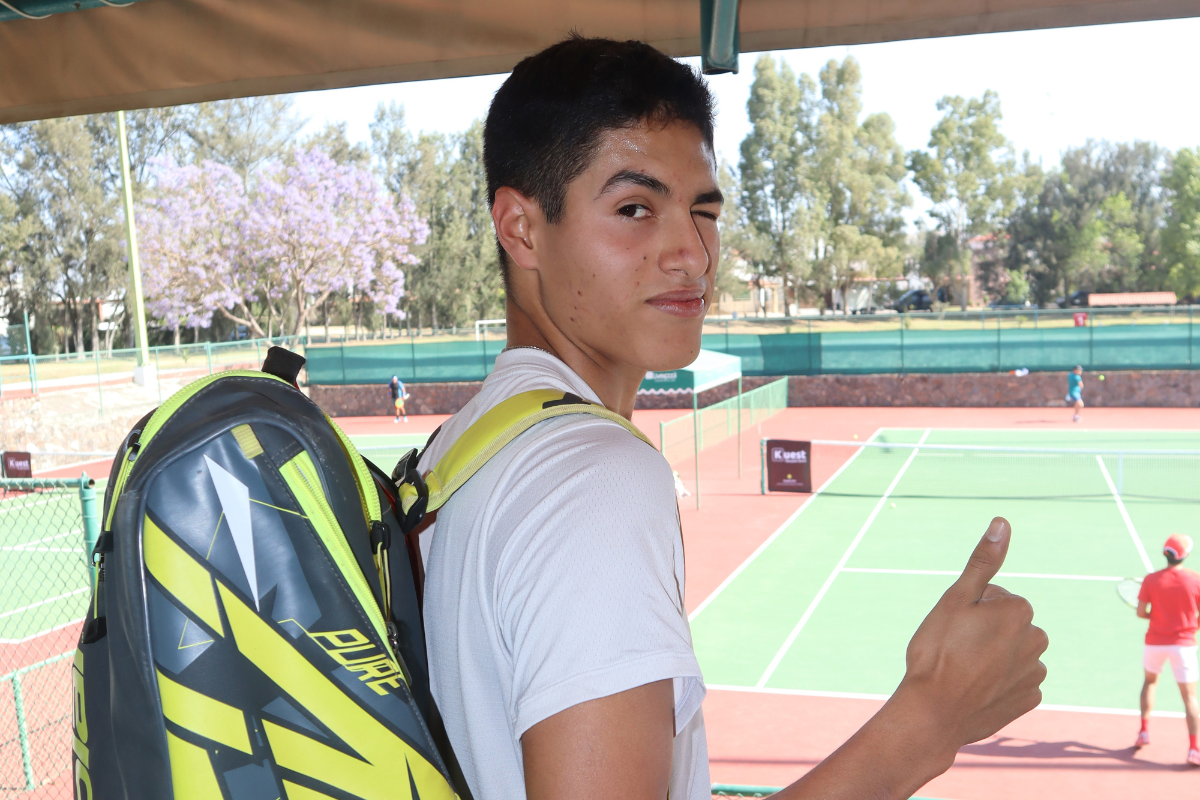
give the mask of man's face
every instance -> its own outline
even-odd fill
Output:
[[[721,206],[713,155],[698,129],[689,124],[675,123],[664,126],[648,125],[606,132],[589,167],[567,187],[564,219],[545,228],[539,271],[543,307],[559,330],[594,359],[649,370],[677,369],[689,365],[699,353],[702,322],[713,295],[719,248],[717,219]]]

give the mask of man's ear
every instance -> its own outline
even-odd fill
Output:
[[[537,269],[539,265],[535,243],[535,235],[542,222],[541,210],[536,202],[510,187],[502,187],[497,189],[491,212],[497,237],[513,265],[520,269]]]

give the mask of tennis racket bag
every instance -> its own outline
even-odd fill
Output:
[[[93,557],[96,586],[74,661],[74,788],[76,800],[382,800],[469,797],[430,693],[415,570],[415,543],[402,535],[393,507],[394,484],[361,457],[339,428],[294,386],[303,358],[273,347],[261,372],[232,371],[200,379],[178,392],[134,428],[118,452],[106,490],[102,534]]]

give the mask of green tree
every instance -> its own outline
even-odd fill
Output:
[[[908,155],[915,185],[934,203],[930,213],[950,247],[938,247],[938,261],[923,263],[926,273],[945,275],[951,280],[961,307],[965,309],[968,302],[966,283],[973,263],[966,241],[974,235],[994,233],[1002,229],[1015,208],[1020,188],[1019,174],[1012,146],[998,128],[1002,117],[998,94],[988,89],[981,98],[943,97],[936,106],[944,115],[932,128],[928,151],[916,150]]]
[[[301,144],[301,149],[307,151],[316,149],[326,153],[336,164],[370,167],[371,152],[367,144],[360,142],[351,143],[347,134],[347,122],[328,122],[323,129],[305,138]]]
[[[431,232],[425,244],[413,250],[421,261],[406,272],[406,314],[421,327],[427,321],[434,327],[467,326],[477,319],[501,316],[504,308],[504,294],[488,206],[482,156],[482,121],[476,121],[464,132],[451,136],[423,133],[414,138],[406,128],[403,109],[395,104],[381,105],[371,126],[372,150],[378,172],[393,193],[403,193],[415,203],[418,215],[427,222]]]
[[[1162,268],[1161,241],[1164,214],[1162,180],[1166,157],[1164,149],[1148,142],[1118,143],[1088,140],[1084,145],[1064,151],[1060,166],[1043,176],[1041,181],[1029,183],[1009,227],[1010,243],[1008,267],[1029,272],[1035,298],[1044,303],[1076,289],[1098,291],[1163,289],[1167,271]],[[1117,257],[1097,259],[1098,248],[1109,240],[1109,228],[1114,228]],[[1136,259],[1120,256],[1131,248],[1134,234],[1140,246]],[[1128,213],[1113,205],[1128,201]],[[1123,219],[1119,224],[1113,218],[1114,212]],[[1126,201],[1110,200],[1122,194]]]
[[[289,151],[297,135],[307,122],[295,114],[291,98],[286,96],[269,96],[232,99],[186,107],[185,117],[180,124],[186,134],[188,159],[195,162],[211,160],[233,168],[247,183],[254,171],[268,161],[283,158]]]
[[[8,163],[3,166],[10,208],[15,208],[26,238],[17,262],[23,293],[22,304],[35,313],[39,348],[44,350],[60,341],[64,351],[85,352],[85,333],[90,331],[93,350],[99,346],[98,304],[124,285],[124,264],[119,209],[107,166],[115,154],[84,117],[73,117],[9,126],[3,132]],[[62,309],[58,320],[52,306]]]
[[[793,299],[811,270],[817,225],[818,206],[814,201],[814,186],[809,179],[812,157],[816,86],[808,75],[796,76],[786,62],[777,63],[767,54],[757,60],[747,108],[752,130],[740,144],[740,188],[733,208],[724,211],[730,242],[753,274],[782,277],[786,298]]]
[[[1200,148],[1182,148],[1173,156],[1171,168],[1163,185],[1169,194],[1170,209],[1162,239],[1164,261],[1168,272],[1168,285],[1181,296],[1193,299],[1200,294]]]

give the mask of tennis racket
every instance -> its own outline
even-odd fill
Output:
[[[1141,587],[1141,579],[1135,579],[1125,578],[1117,583],[1116,589],[1120,599],[1132,608],[1138,608],[1139,604],[1139,594]]]

